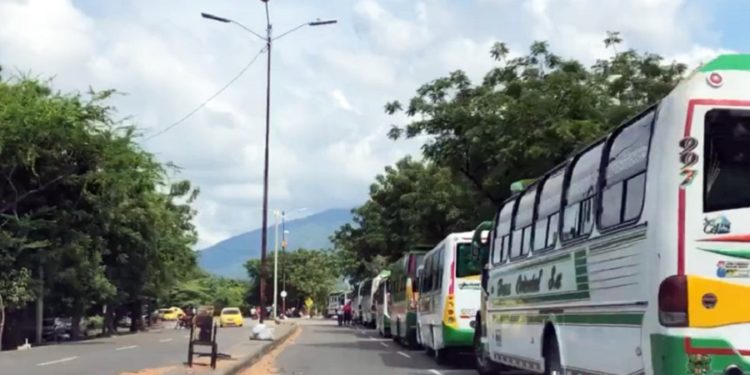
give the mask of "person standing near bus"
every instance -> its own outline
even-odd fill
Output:
[[[349,301],[344,305],[343,309],[344,319],[344,325],[349,326],[351,325],[352,317],[352,310],[351,301]]]

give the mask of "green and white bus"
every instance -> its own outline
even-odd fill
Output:
[[[416,346],[417,306],[418,297],[419,293],[416,281],[416,275],[418,267],[422,262],[427,250],[417,249],[407,252],[398,260],[389,267],[391,273],[389,278],[390,296],[390,304],[389,308],[392,325],[392,335],[394,340],[408,347]]]
[[[486,321],[476,327],[486,327],[479,341],[486,350],[478,350],[483,360],[546,374],[750,374],[750,157],[750,55],[723,55],[704,65],[687,77],[664,99],[617,127],[612,133],[574,155],[504,203],[498,211],[493,229],[491,264],[487,276]]]
[[[384,270],[375,278],[376,282],[373,282],[373,287],[374,291],[373,296],[373,305],[375,309],[375,316],[376,322],[375,327],[379,334],[384,337],[389,337],[391,331],[390,310],[389,312],[390,289],[389,285],[390,277],[390,270]]]
[[[373,279],[371,278],[365,280],[359,290],[360,296],[359,304],[357,307],[359,311],[359,323],[366,327],[374,327],[375,320],[373,312],[373,288],[372,290],[373,283]]]
[[[473,232],[451,233],[430,251],[426,254],[420,280],[420,292],[418,310],[418,323],[417,328],[420,342],[429,354],[433,355],[438,362],[442,362],[449,352],[471,349],[475,332],[471,324],[480,305],[480,279],[482,264],[479,258],[473,255],[471,243]]]

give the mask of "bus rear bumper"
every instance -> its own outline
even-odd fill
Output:
[[[456,328],[448,326],[443,323],[443,342],[446,347],[472,347],[473,343],[474,335],[474,329],[470,328]]]
[[[653,366],[653,374],[658,375],[687,374],[725,374],[728,369],[735,367],[741,370],[745,374],[750,374],[750,351],[734,349],[729,342],[721,339],[662,335],[653,333],[650,337],[651,345],[651,355]]]

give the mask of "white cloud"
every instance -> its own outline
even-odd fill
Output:
[[[271,3],[275,34],[314,18],[338,18],[338,25],[300,30],[277,42],[273,51],[270,180],[270,208],[308,207],[310,213],[330,207],[351,207],[363,201],[375,174],[408,153],[418,154],[421,139],[394,142],[385,137],[390,124],[407,121],[403,115],[390,117],[383,113],[383,103],[395,99],[407,101],[419,85],[457,69],[463,69],[476,81],[495,63],[489,58],[489,47],[497,40],[507,42],[513,53],[523,53],[531,41],[545,38],[556,53],[589,61],[612,54],[601,44],[607,30],[621,31],[626,43],[620,48],[637,48],[695,64],[723,50],[711,44],[721,32],[711,27],[710,14],[705,4],[686,0],[529,0],[478,0],[470,3],[445,0],[406,2],[398,0],[335,0],[315,3],[301,0]],[[134,0],[126,2],[55,0],[0,0],[0,61],[6,72],[14,69],[52,78],[61,91],[115,88],[127,93],[112,100],[123,116],[131,116],[149,135],[171,124],[214,93],[250,61],[263,44],[237,27],[200,19],[201,10],[231,17],[259,32],[265,19],[259,4],[224,0],[209,2],[186,0],[177,5],[172,0]],[[189,119],[166,134],[142,143],[162,161],[172,161],[184,168],[180,176],[191,180],[203,190],[196,204],[201,247],[260,225],[265,121],[265,54],[233,85]]]

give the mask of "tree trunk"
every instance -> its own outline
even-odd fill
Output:
[[[83,315],[81,309],[76,308],[72,314],[71,323],[71,340],[75,340],[79,339],[81,335],[80,326],[81,320]]]
[[[137,332],[142,326],[142,303],[139,299],[131,303],[130,308],[131,306],[130,313],[131,321],[130,332]]]
[[[109,305],[104,318],[104,324],[105,334],[109,335],[117,333],[116,324],[116,309]]]

